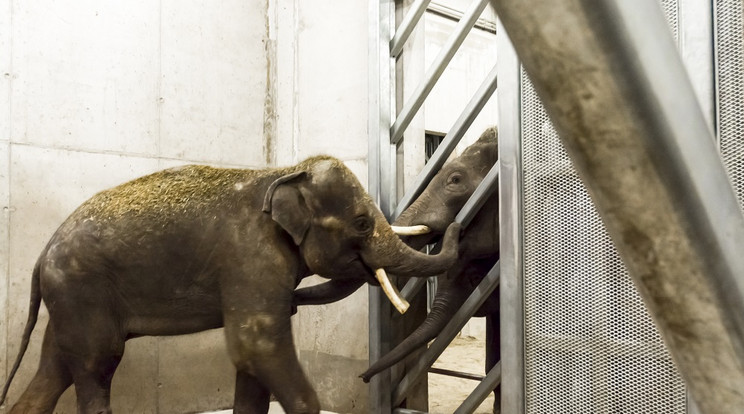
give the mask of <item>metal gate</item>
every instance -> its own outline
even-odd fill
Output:
[[[395,61],[414,27],[421,18],[430,2],[426,0],[415,0],[399,26],[395,26],[395,2],[388,0],[370,0],[370,59],[369,178],[369,192],[379,203],[384,214],[392,221],[416,198],[444,163],[488,100],[496,89],[496,66],[490,72],[417,178],[412,190],[397,200],[396,148],[403,136],[404,132],[467,35],[490,0],[474,0],[463,16],[409,100],[403,104],[400,111],[395,111]],[[372,413],[411,412],[405,409],[396,409],[410,391],[413,384],[421,377],[461,329],[470,317],[497,286],[499,281],[498,262],[475,292],[424,354],[400,379],[392,378],[388,370],[372,378],[370,385],[370,409]],[[377,287],[370,287],[370,361],[375,361],[391,349],[392,326],[390,304]],[[497,189],[499,167],[497,162],[455,219],[466,227],[482,203]],[[457,412],[472,412],[500,381],[500,368],[498,364],[483,380]],[[403,297],[409,298],[417,293],[424,283],[422,279],[410,281],[402,290]]]
[[[508,396],[502,406],[505,413],[697,413],[685,385],[613,245],[587,192],[572,165],[538,98],[507,39],[500,36],[500,143],[502,167],[502,325],[503,393]],[[717,37],[718,123],[722,151],[738,187],[741,201],[740,155],[742,150],[740,135],[742,124],[742,24],[741,1],[720,2],[716,6]],[[709,1],[662,0],[661,4],[704,106],[713,119],[712,6]]]
[[[500,177],[501,240],[502,354],[503,361],[502,408],[504,413],[698,413],[656,328],[612,244],[582,182],[577,175],[500,26],[498,29],[499,68],[489,78],[445,139],[444,145],[417,180],[417,189],[395,202],[395,146],[426,95],[448,59],[445,52],[411,102],[395,116],[393,98],[394,59],[411,28],[429,2],[418,0],[395,32],[393,1],[370,0],[370,63],[370,192],[377,197],[389,219],[399,214],[440,166],[466,128],[480,101],[491,95],[498,75],[502,82],[499,91],[500,162],[489,177]],[[740,0],[659,0],[704,110],[716,132],[721,153],[742,205],[744,201],[744,140],[740,139],[744,126],[744,22]],[[406,378],[394,384],[389,376],[375,379],[371,389],[372,413],[391,412],[417,373],[422,373],[470,315],[464,309]],[[389,307],[374,287],[370,296],[370,360],[376,360],[390,348]],[[495,368],[472,396],[474,400],[485,394],[500,380]],[[489,275],[487,293],[500,281],[497,267]],[[474,409],[466,403],[458,413]]]

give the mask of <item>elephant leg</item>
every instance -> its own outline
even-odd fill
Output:
[[[497,313],[491,313],[486,316],[486,361],[485,370],[487,374],[500,360],[500,315]],[[501,387],[499,383],[493,392],[494,396],[493,414],[497,414],[501,412],[500,408],[501,404]]]
[[[241,401],[264,394],[266,388],[273,393],[287,414],[319,414],[320,408],[316,394],[306,377],[297,358],[293,342],[289,314],[283,316],[273,315],[267,313],[241,312],[233,309],[225,317],[225,332],[229,351],[238,372],[248,373],[252,376],[243,376],[237,384],[240,388],[235,390]],[[266,413],[242,406],[234,409],[235,414]],[[258,385],[258,388],[249,389]]]
[[[124,352],[125,338],[120,328],[121,324],[114,311],[115,305],[111,303],[97,303],[106,299],[98,297],[93,301],[90,295],[78,294],[68,291],[67,295],[54,305],[50,310],[50,319],[62,355],[72,376],[75,387],[79,414],[102,414],[111,413],[110,402],[110,390],[112,378]],[[77,292],[86,292],[82,289]]]
[[[72,377],[58,349],[52,328],[49,324],[45,331],[38,370],[27,388],[8,414],[43,414],[52,413],[60,396],[72,383]]]
[[[293,348],[290,352],[281,352],[270,356],[266,354],[266,359],[256,361],[255,365],[258,373],[257,377],[271,390],[287,414],[320,414],[320,405],[317,395],[306,377],[297,358]]]
[[[238,371],[236,376],[235,397],[233,410],[235,413],[252,414],[266,414],[269,409],[270,393],[269,389],[262,384],[255,376],[245,372]]]

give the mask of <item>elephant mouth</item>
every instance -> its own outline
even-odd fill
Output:
[[[366,264],[361,258],[362,257],[358,257],[352,261],[352,263],[357,262],[364,270],[364,277],[366,282],[372,285],[377,286],[381,286],[375,276],[375,271]]]
[[[423,249],[427,246],[434,246],[438,244],[443,238],[443,232],[432,231],[431,233],[420,235],[410,236],[403,240],[407,244],[412,248],[419,250]]]

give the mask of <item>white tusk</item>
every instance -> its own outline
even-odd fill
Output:
[[[419,235],[426,234],[431,232],[431,230],[428,226],[424,225],[417,225],[413,226],[390,226],[396,234],[406,236]]]
[[[402,314],[406,312],[410,305],[405,299],[401,297],[399,290],[391,283],[384,269],[380,268],[375,271],[376,280],[377,279],[384,292],[396,309]]]

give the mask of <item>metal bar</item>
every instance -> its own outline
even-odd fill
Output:
[[[478,381],[482,381],[485,377],[482,375],[473,374],[464,372],[457,371],[435,367],[430,367],[427,372],[431,373],[464,379]]]
[[[744,257],[744,221],[714,141],[658,4],[645,0],[571,0],[532,2],[517,0],[492,0],[498,13],[577,170],[587,187],[623,260],[657,324],[702,413],[739,412],[744,405]],[[545,21],[562,22],[546,26]]]
[[[476,311],[499,284],[500,269],[498,261],[449,322],[427,350],[423,353],[419,359],[409,370],[405,376],[397,386],[393,395],[393,406],[397,406],[402,402],[412,386],[418,379],[429,368]]]
[[[495,66],[487,76],[444,138],[442,143],[437,149],[417,177],[411,188],[401,199],[398,203],[394,216],[396,218],[420,195],[433,177],[441,168],[457,145],[497,88],[497,67]]]
[[[463,228],[466,228],[485,202],[498,188],[498,181],[500,166],[498,159],[481,182],[455,218],[456,222],[461,223]]]
[[[409,300],[418,293],[419,290],[426,284],[427,278],[409,278],[409,279],[401,291],[401,296],[407,300]]]
[[[402,109],[391,128],[391,143],[396,144],[400,141],[406,128],[408,126],[450,61],[488,3],[489,0],[477,0],[470,5],[463,18],[457,25],[453,33],[442,47],[440,52],[425,75],[424,80],[411,95],[411,98]]]
[[[520,122],[520,67],[517,57],[506,32],[499,21],[497,44],[499,54],[497,66],[499,78],[503,80],[498,96],[499,126],[499,159],[501,167],[499,193],[500,253],[501,268],[500,299],[501,337],[502,395],[509,398],[502,398],[502,412],[513,414],[523,414],[525,398],[524,367],[524,304],[522,248],[523,244],[522,221],[522,166]]]
[[[429,414],[429,413],[411,409],[403,408],[397,408],[392,411],[393,413],[394,414]]]
[[[369,96],[368,181],[368,191],[384,212],[389,209],[389,166],[390,162],[389,147],[389,129],[391,113],[391,60],[389,54],[390,31],[394,5],[393,0],[369,0],[370,31],[368,48],[369,58],[368,89]],[[376,360],[390,350],[391,342],[390,303],[384,297],[379,287],[369,286],[369,360]],[[391,378],[389,372],[385,372],[370,381],[370,396],[369,407],[370,413],[391,412]]]
[[[427,8],[431,0],[416,0],[398,27],[393,38],[390,42],[390,53],[391,57],[396,58],[401,52],[405,43],[415,27],[420,20]]]
[[[474,390],[455,411],[454,414],[466,414],[473,413],[501,381],[501,362],[499,362],[491,369],[484,379],[484,380],[479,383]]]
[[[431,13],[456,22],[460,21],[463,15],[462,11],[438,2],[432,2],[427,9],[427,12]],[[493,34],[497,33],[495,21],[488,20],[487,18],[480,18],[473,27]]]

